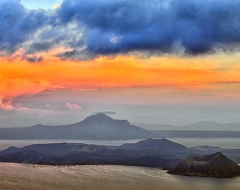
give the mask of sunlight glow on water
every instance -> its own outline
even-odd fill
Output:
[[[39,189],[59,190],[66,189],[70,190],[93,189],[102,189],[106,190],[111,189],[125,189],[133,190],[144,189],[153,190],[157,189],[178,190],[193,190],[193,186],[195,190],[209,189],[228,190],[239,190],[240,178],[224,179],[203,178],[195,177],[190,177],[171,175],[162,170],[154,168],[119,166],[95,166],[97,165],[89,166],[45,166],[31,165],[7,163],[0,163],[0,185],[1,189],[7,189],[11,190],[15,189],[22,190],[30,189],[41,190]]]

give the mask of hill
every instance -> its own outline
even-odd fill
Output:
[[[240,176],[240,167],[235,163],[220,152],[217,152],[217,153],[209,155],[197,156],[191,156],[186,159],[180,163],[174,168],[168,171],[168,173],[173,174],[183,175],[190,176],[211,177],[222,178],[229,178],[233,177]]]
[[[120,149],[131,150],[140,150],[157,149],[169,151],[173,151],[177,150],[180,151],[187,150],[189,149],[180,144],[170,141],[166,139],[156,139],[148,138],[148,139],[140,141],[136,143],[127,143],[119,146],[113,147],[112,148]]]

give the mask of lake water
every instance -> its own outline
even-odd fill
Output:
[[[0,189],[17,190],[73,190],[124,190],[137,190],[141,189],[146,190],[194,190],[239,190],[240,177],[228,179],[201,178],[199,177],[189,177],[167,174],[166,171],[154,168],[120,166],[72,166],[68,167],[56,166],[43,166],[8,163],[0,163]]]
[[[32,144],[36,144],[55,143],[59,143],[63,142],[72,143],[84,143],[88,144],[105,145],[120,145],[126,143],[135,143],[144,139],[134,139],[132,140],[117,140],[113,141],[109,140],[105,141],[99,140],[0,140],[0,151],[5,149],[11,146],[21,147],[26,146]],[[169,140],[182,144],[188,147],[204,145],[218,146],[222,148],[233,149],[240,149],[240,138],[169,138]]]

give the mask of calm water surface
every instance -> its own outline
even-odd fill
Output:
[[[222,179],[190,177],[171,175],[162,170],[153,168],[119,166],[72,166],[68,167],[56,166],[46,166],[30,165],[7,163],[0,163],[0,189],[16,190],[41,190],[80,190],[84,189],[100,190],[137,190],[141,189],[146,190],[194,190],[239,190],[240,178]]]

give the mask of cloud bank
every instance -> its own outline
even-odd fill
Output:
[[[38,60],[32,58],[36,53],[47,52],[59,46],[67,48],[66,52],[59,52],[55,54],[63,59],[85,59],[100,55],[123,54],[135,52],[142,52],[164,54],[176,54],[183,53],[191,55],[210,53],[220,49],[227,51],[234,51],[238,50],[240,39],[240,0],[230,0],[226,1],[218,0],[180,0],[113,0],[115,1],[101,0],[90,1],[84,0],[64,0],[59,8],[55,10],[26,10],[19,0],[0,0],[0,55],[10,55],[22,50],[30,62],[38,62]]]

